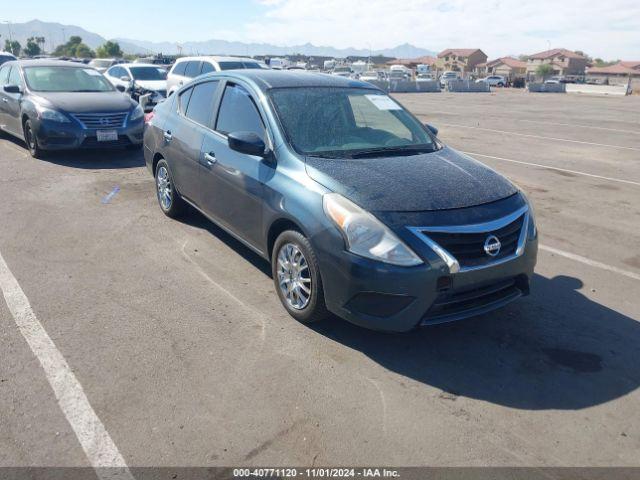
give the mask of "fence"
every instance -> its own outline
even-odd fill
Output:
[[[566,93],[566,84],[562,83],[555,84],[541,83],[537,83],[531,82],[527,84],[528,92],[539,93]]]
[[[476,82],[469,80],[450,80],[446,83],[447,87],[447,91],[452,92],[490,92],[490,87],[488,83],[484,82]]]
[[[405,93],[428,92],[440,92],[440,86],[439,82],[435,81],[411,82],[413,81],[370,81],[370,83],[387,92],[392,93]]]

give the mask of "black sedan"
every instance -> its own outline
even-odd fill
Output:
[[[137,103],[116,89],[96,70],[81,64],[61,61],[24,60],[7,62],[0,67],[0,129],[25,141],[32,156],[40,159],[47,151],[86,148],[100,148],[117,147],[140,148],[142,144],[144,121],[144,113]]]

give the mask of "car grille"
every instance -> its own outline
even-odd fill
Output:
[[[495,283],[459,292],[448,292],[438,297],[421,321],[421,325],[429,325],[463,319],[490,311],[505,305],[518,298],[529,293],[529,285],[526,276],[503,280]]]
[[[525,239],[528,216],[527,208],[525,207],[512,215],[496,221],[481,225],[412,228],[410,229],[429,245],[448,263],[447,257],[456,262],[460,271],[481,268],[510,259],[522,253],[522,249]],[[497,254],[491,255],[485,251],[485,244],[491,237],[495,237],[500,243],[500,248]]]
[[[117,112],[113,113],[77,113],[72,115],[82,124],[82,126],[87,129],[99,129],[120,128],[124,126],[128,113],[129,112]]]

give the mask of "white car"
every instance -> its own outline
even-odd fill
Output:
[[[266,65],[250,58],[218,56],[201,56],[199,57],[182,57],[177,60],[169,72],[167,78],[167,86],[168,94],[170,95],[186,83],[197,76],[216,71],[221,71],[237,69],[268,69]]]
[[[442,88],[444,88],[447,86],[447,82],[451,80],[456,80],[460,78],[458,72],[450,71],[446,71],[441,75],[440,79],[440,83]]]
[[[167,72],[159,66],[151,64],[129,63],[123,63],[111,67],[103,74],[115,87],[125,91],[130,91],[137,89],[148,92],[149,96],[147,106],[150,109],[167,97]]]
[[[13,54],[8,52],[0,51],[0,65],[9,61],[12,61],[18,59]]]
[[[380,76],[378,72],[376,71],[364,71],[360,76],[359,80],[367,82],[375,81],[379,81],[380,80]]]
[[[416,78],[416,82],[422,82],[433,81],[434,79],[433,75],[429,73],[419,73]]]
[[[476,80],[476,83],[486,83],[492,86],[504,87],[507,83],[505,77],[497,75],[493,75],[491,76],[487,76],[487,77]]]
[[[331,73],[331,75],[351,78],[354,73],[351,67],[345,66],[339,66],[334,68],[334,69]]]
[[[120,60],[113,58],[98,58],[92,59],[89,63],[89,65],[97,70],[102,73],[106,72],[109,68],[117,64],[122,63],[126,63],[122,60]]]

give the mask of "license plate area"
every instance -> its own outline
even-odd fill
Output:
[[[96,134],[98,143],[99,142],[117,141],[118,139],[118,134],[117,130],[97,130]]]

